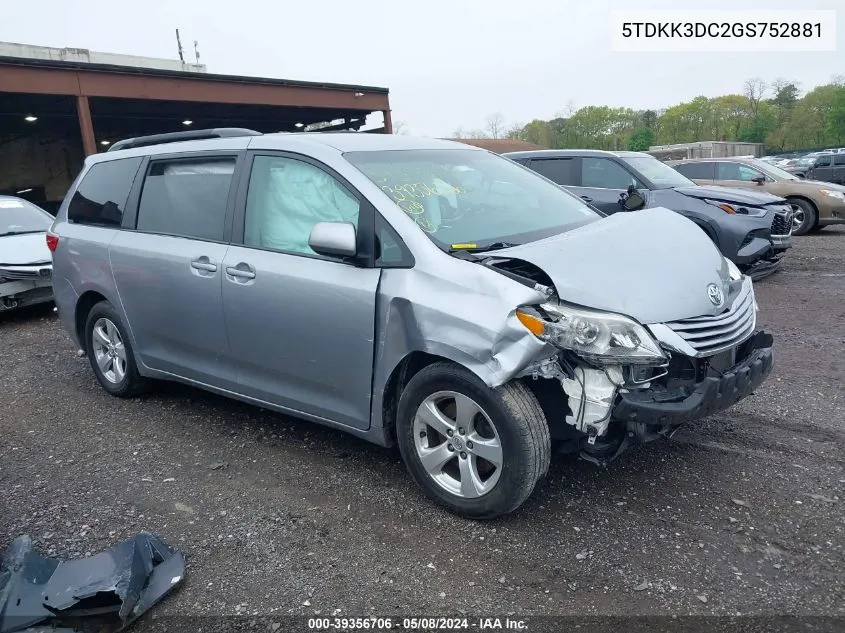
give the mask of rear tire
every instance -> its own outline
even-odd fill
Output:
[[[116,397],[127,398],[135,396],[144,391],[148,382],[138,373],[133,351],[124,327],[118,314],[111,304],[106,301],[101,301],[92,307],[86,319],[84,334],[85,350],[97,380],[108,393]]]
[[[795,205],[799,208],[797,212],[801,221],[800,225],[793,224],[793,235],[805,235],[815,228],[818,221],[818,216],[817,211],[814,205],[806,200],[793,198],[788,200],[791,204]]]
[[[548,426],[540,405],[533,393],[524,385],[514,381],[492,390],[469,370],[451,363],[439,362],[424,368],[409,381],[400,398],[397,419],[397,435],[400,452],[409,472],[430,498],[459,516],[475,519],[491,519],[514,511],[531,495],[538,481],[548,473],[551,445]]]

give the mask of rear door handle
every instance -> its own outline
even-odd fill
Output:
[[[588,203],[592,202],[593,200],[591,197],[584,195],[579,197],[583,200]]]
[[[191,267],[197,270],[208,272],[213,272],[217,271],[217,265],[210,262],[209,257],[203,256],[198,258],[191,261]]]
[[[255,272],[235,267],[227,267],[226,272],[229,276],[242,279],[246,279],[250,280],[255,278]]]

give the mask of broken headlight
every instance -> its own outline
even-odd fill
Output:
[[[742,278],[742,274],[736,264],[727,258],[724,258],[729,272],[729,276],[732,281],[736,281]]]
[[[589,362],[601,365],[628,365],[632,364],[657,365],[665,362],[666,358],[657,344],[644,327],[627,317],[615,314],[590,310],[565,304],[543,304],[543,306],[518,308],[516,315],[522,324],[539,338],[563,349],[571,350]]]

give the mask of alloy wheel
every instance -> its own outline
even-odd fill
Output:
[[[94,323],[92,341],[92,345],[94,357],[100,371],[107,381],[113,384],[119,384],[124,378],[126,374],[127,364],[126,350],[119,331],[115,324],[109,318],[101,317]]]
[[[424,469],[439,486],[450,493],[463,498],[478,498],[491,491],[499,480],[503,463],[503,452],[500,437],[489,416],[477,402],[465,395],[452,391],[439,391],[427,397],[418,408],[414,417],[413,426],[415,449]]]
[[[795,207],[794,211],[792,223],[792,231],[794,232],[799,230],[805,221],[805,214],[804,210],[800,207]]]

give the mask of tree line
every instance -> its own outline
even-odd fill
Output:
[[[802,95],[797,82],[781,79],[768,83],[756,77],[745,82],[742,94],[730,94],[709,98],[704,96],[660,110],[639,110],[601,106],[588,106],[576,109],[570,105],[561,114],[549,120],[536,119],[526,124],[506,125],[504,117],[498,113],[490,115],[483,130],[456,130],[452,136],[463,138],[507,138],[523,140],[550,148],[580,148],[645,151],[652,145],[659,145],[714,140],[765,143],[771,153],[845,145],[845,76],[837,76],[828,84],[818,86]]]

